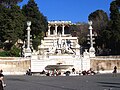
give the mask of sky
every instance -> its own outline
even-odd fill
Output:
[[[37,4],[41,13],[43,13],[43,15],[47,17],[48,21],[51,20],[56,20],[71,21],[75,23],[78,22],[88,22],[88,18],[89,14],[90,14],[95,11],[99,9],[100,10],[104,10],[109,16],[110,10],[109,12],[110,4],[113,0],[35,0],[35,1]],[[24,1],[19,4],[21,7],[26,4],[27,4],[28,0],[22,0]]]

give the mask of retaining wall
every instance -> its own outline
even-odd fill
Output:
[[[28,70],[31,64],[30,63],[30,58],[26,58],[16,57],[0,57],[0,69],[4,70],[3,71],[3,74],[10,74],[8,75],[13,74],[17,75],[18,73],[18,75],[23,74],[27,73],[26,72],[26,70]]]
[[[13,57],[12,57],[0,57],[0,69],[1,69],[3,70],[3,74],[13,74],[17,75],[24,74],[26,73],[26,69],[27,71],[30,67],[31,63],[30,58]],[[103,72],[107,73],[105,72],[111,73],[113,70],[114,66],[117,66],[118,72],[120,72],[120,56],[97,56],[94,58],[90,58],[90,66],[93,70],[97,71],[100,70],[98,71]]]
[[[106,72],[112,72],[115,65],[116,67],[117,65],[118,72],[120,72],[119,69],[120,71],[120,56],[96,56],[95,58],[91,58],[91,60],[90,64],[91,68],[92,68],[97,71]]]

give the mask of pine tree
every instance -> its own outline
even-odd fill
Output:
[[[120,6],[120,1],[118,0],[114,1],[110,4],[110,10],[111,14],[110,12],[111,26],[112,37],[111,40],[111,46],[113,47],[111,47],[113,54],[120,54],[120,10],[119,12]]]

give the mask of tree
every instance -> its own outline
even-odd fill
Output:
[[[29,21],[33,22],[32,23],[31,27],[31,31],[33,43],[33,47],[36,51],[38,49],[38,45],[40,45],[41,41],[40,43],[41,39],[43,39],[45,31],[47,30],[47,20],[45,16],[43,16],[43,15],[39,10],[37,6],[37,5],[34,0],[29,0],[27,5],[24,5],[22,8],[22,10],[27,19],[26,18],[26,22]]]
[[[24,14],[23,16],[21,9],[20,11],[20,7],[16,5],[12,5],[10,9],[8,7],[7,11],[8,10],[6,13],[7,17],[3,20],[5,20],[4,26],[5,24],[4,28],[4,32],[3,30],[4,34],[4,40],[7,41],[8,41],[5,46],[6,46],[6,49],[10,50],[11,48],[15,43],[18,39],[22,38],[23,34],[24,24],[25,19]]]
[[[107,13],[102,10],[97,10],[95,11],[88,16],[88,19],[92,21],[93,22],[93,26],[92,24],[94,30],[98,33],[96,34],[99,34],[101,30],[105,30],[109,20],[107,14]]]
[[[7,20],[6,19],[7,15],[6,14],[7,10],[4,6],[0,4],[0,48],[4,47],[3,46],[4,40],[5,42],[3,35],[4,37],[4,34],[5,24]]]
[[[111,25],[111,35],[112,33],[111,42],[111,46],[113,47],[111,47],[113,54],[120,54],[120,1],[118,0],[114,0],[116,1],[112,1],[110,5],[110,17],[111,21],[110,19]]]
[[[89,34],[88,25],[87,23],[82,23],[79,28],[78,34],[79,40],[80,45],[87,47],[87,35]]]
[[[13,45],[10,51],[9,50],[9,55],[13,57],[14,56],[19,57],[20,55],[20,48],[19,48],[14,45]]]
[[[24,0],[0,0],[0,4],[1,4],[8,8],[11,8],[12,5],[15,5],[23,1]]]
[[[25,19],[24,15],[23,15],[21,10],[20,7],[14,4],[13,6],[12,4],[10,8],[5,7],[3,4],[0,4],[0,13],[1,11],[0,16],[0,35],[1,45],[1,49],[3,46],[5,50],[10,50],[13,45],[14,45],[17,40],[22,38],[23,34],[24,24]]]

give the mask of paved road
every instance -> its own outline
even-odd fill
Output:
[[[103,75],[84,76],[5,76],[5,81],[7,85],[5,88],[5,90],[120,90],[120,74],[115,77],[114,78],[112,74],[105,74]]]

